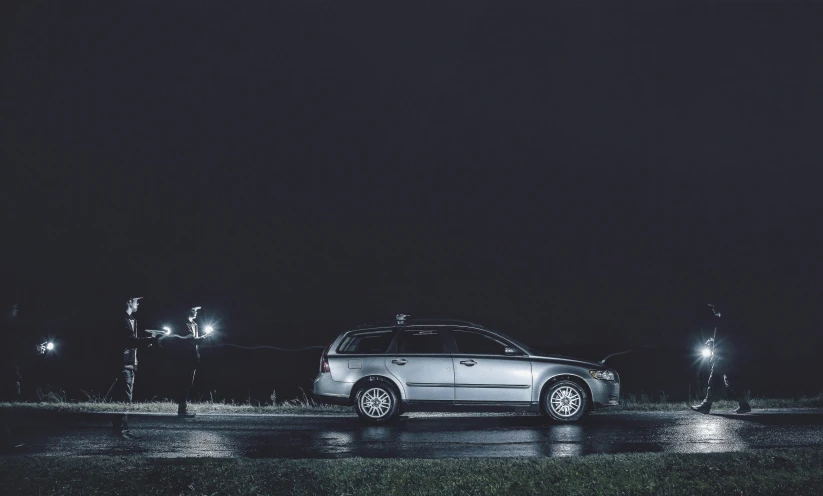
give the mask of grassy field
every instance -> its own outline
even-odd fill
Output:
[[[87,494],[152,495],[166,494],[183,495],[303,494],[310,495],[514,495],[519,494],[608,495],[818,495],[823,481],[823,447],[788,450],[766,450],[747,453],[708,454],[640,454],[594,455],[585,457],[529,459],[369,459],[361,458],[326,460],[262,459],[148,459],[136,457],[45,458],[29,457],[0,457],[0,493],[7,495],[83,495]]]
[[[251,403],[199,402],[191,403],[192,409],[199,413],[214,413],[237,414],[251,413],[264,414],[348,414],[353,413],[352,407],[321,404],[308,398],[303,398],[269,404]],[[100,401],[70,402],[63,400],[49,401],[14,403],[0,403],[0,409],[9,408],[17,410],[34,409],[38,411],[71,412],[121,412],[125,410],[136,413],[177,413],[177,404],[171,401],[158,401],[127,404]],[[596,411],[594,414],[605,414],[623,412],[654,411],[683,411],[687,409],[686,404],[666,401],[652,401],[645,397],[638,398],[630,396],[621,400],[620,405]],[[753,408],[823,408],[823,393],[816,396],[780,399],[754,398],[751,402]],[[738,404],[728,401],[718,401],[713,407],[718,411],[734,409]]]

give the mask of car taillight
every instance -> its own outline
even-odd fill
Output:
[[[330,368],[327,356],[327,354],[331,347],[334,341],[332,341],[324,350],[321,356],[320,365],[320,373],[326,373],[330,372]]]

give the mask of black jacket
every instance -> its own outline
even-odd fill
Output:
[[[203,339],[196,321],[187,321],[185,325],[187,330],[181,335],[162,336],[159,342],[162,348],[172,353],[180,365],[187,368],[192,367],[196,368],[200,360],[199,349],[197,343]]]
[[[137,338],[137,324],[134,314],[130,315],[125,312],[117,337],[118,349],[122,355],[122,366],[128,366],[137,367],[137,350],[147,348],[156,341],[152,337],[142,338]]]
[[[187,334],[184,336],[190,339],[187,340],[187,349],[185,352],[185,358],[195,363],[199,363],[200,357],[199,352],[199,348],[197,344],[202,338],[200,334],[199,327],[196,321],[188,321],[186,324]]]

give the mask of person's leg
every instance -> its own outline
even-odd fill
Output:
[[[717,374],[715,374],[714,365],[713,363],[708,381],[708,385],[705,399],[698,405],[691,406],[692,410],[702,413],[708,414],[710,412],[714,397],[717,393]]]
[[[112,402],[119,403],[124,403],[126,395],[125,390],[126,387],[124,378],[125,374],[125,369],[120,371],[114,384],[112,387],[111,396]],[[122,431],[123,415],[115,415],[112,420],[112,426],[115,431]]]
[[[174,372],[174,400],[178,406],[178,412],[185,407],[184,391],[186,372],[185,367],[177,365]]]
[[[116,385],[116,401],[122,402],[125,408],[132,403],[135,374],[133,369],[124,368],[121,372]],[[128,431],[128,414],[124,413],[123,415],[115,419],[114,424],[114,428],[121,432]]]
[[[187,405],[186,404],[188,372],[187,367],[183,366],[180,366],[177,372],[176,377],[175,399],[178,405],[178,414],[185,410]]]
[[[187,403],[188,396],[193,383],[196,371],[196,368],[188,367],[182,373],[178,402],[178,415],[183,416],[194,416],[188,412]]]
[[[740,382],[738,376],[734,374],[724,374],[724,384],[731,397],[738,402],[738,408],[733,411],[736,413],[746,413],[751,411],[751,407],[746,400],[740,389]]]

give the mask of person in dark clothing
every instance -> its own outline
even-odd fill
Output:
[[[207,333],[201,331],[196,320],[198,311],[201,307],[190,308],[189,316],[185,325],[187,330],[181,335],[172,335],[161,337],[160,347],[171,349],[175,355],[178,381],[176,385],[175,400],[178,404],[178,418],[195,418],[195,413],[188,410],[187,402],[189,393],[193,384],[200,357],[198,343],[208,337]]]
[[[2,344],[0,348],[0,371],[2,375],[0,387],[0,401],[7,402],[17,402],[21,400],[21,385],[23,377],[21,373],[21,362],[26,353],[22,344],[18,314],[18,305],[14,303],[9,314],[5,315],[2,324]],[[5,408],[0,414],[0,450],[8,451],[23,445],[15,441],[12,429],[10,415]],[[32,347],[31,354],[36,351]]]
[[[733,360],[735,354],[730,345],[724,345],[723,353],[717,353],[716,344],[716,337],[717,327],[714,328],[715,335],[706,342],[710,354],[709,357],[711,365],[706,397],[700,404],[689,407],[696,412],[706,414],[710,413],[713,402],[717,397],[721,388],[721,383],[726,388],[728,395],[738,402],[738,407],[732,412],[740,414],[750,412],[751,408],[740,388],[740,380],[735,371]],[[722,315],[710,304],[716,320]]]
[[[0,367],[2,375],[2,384],[0,384],[0,401],[19,401],[21,396],[21,385],[23,377],[21,373],[21,362],[25,352],[21,343],[18,313],[18,304],[13,304],[10,312],[3,320],[3,342],[0,348]]]
[[[120,322],[115,339],[117,343],[117,351],[121,356],[120,370],[112,396],[114,400],[130,404],[132,400],[135,377],[138,362],[137,357],[137,350],[147,348],[157,343],[157,337],[137,338],[137,323],[135,317],[141,297],[133,297],[128,299],[125,313]],[[139,438],[129,431],[128,420],[128,415],[124,414],[113,419],[113,428],[115,433],[125,438]]]

